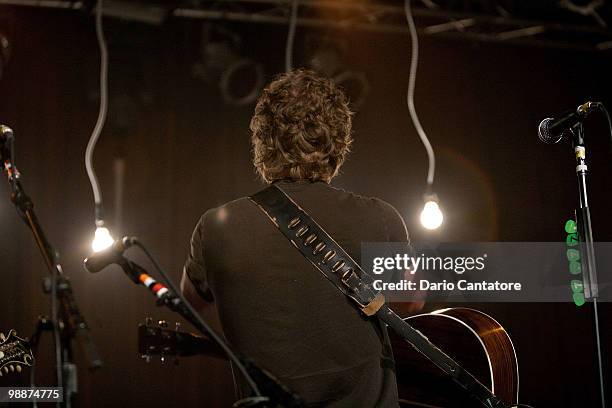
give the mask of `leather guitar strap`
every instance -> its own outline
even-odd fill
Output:
[[[348,297],[355,301],[359,309],[367,316],[373,316],[385,303],[385,297],[373,288],[373,280],[336,241],[283,191],[275,185],[271,186],[249,197],[269,218],[282,233],[298,250],[309,261],[339,290]]]

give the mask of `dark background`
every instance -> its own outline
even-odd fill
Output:
[[[563,225],[577,203],[573,155],[569,145],[547,146],[538,142],[536,128],[540,120],[593,98],[612,106],[611,55],[442,40],[422,41],[416,100],[418,111],[438,156],[436,187],[447,220],[439,233],[424,232],[418,222],[426,173],[426,155],[410,121],[405,101],[410,51],[408,36],[329,30],[328,34],[347,41],[347,64],[366,72],[373,89],[354,119],[354,150],[334,185],[388,200],[403,214],[414,241],[436,239],[447,241],[563,241]],[[80,392],[75,402],[82,406],[228,406],[234,401],[229,364],[201,356],[182,360],[179,366],[142,362],[136,349],[136,326],[147,316],[177,320],[172,314],[155,307],[151,294],[135,286],[115,267],[93,276],[82,269],[81,260],[88,255],[93,231],[93,199],[84,168],[84,150],[98,113],[98,54],[92,17],[63,11],[4,8],[2,22],[8,26],[13,49],[11,59],[0,81],[0,121],[15,129],[17,164],[50,240],[61,253],[64,266],[105,361],[104,370],[90,374],[78,349]],[[199,21],[172,21],[161,27],[106,21],[110,58],[110,115],[95,155],[95,164],[103,189],[109,226],[116,237],[126,234],[140,236],[177,280],[180,276],[191,232],[199,216],[207,209],[261,188],[251,165],[248,126],[253,107],[232,108],[223,104],[217,89],[191,77],[191,66],[198,57]],[[598,407],[598,382],[595,362],[592,307],[569,304],[476,304],[501,322],[513,338],[519,358],[521,401],[539,407]],[[38,314],[49,313],[49,298],[41,293],[41,279],[48,274],[28,229],[19,220],[9,200],[7,187],[1,187],[0,217],[0,330],[16,329],[22,336],[31,334]],[[595,236],[598,241],[612,241],[609,137],[603,116],[588,121],[589,187]],[[233,24],[243,36],[245,53],[263,62],[267,80],[283,70],[286,27]],[[51,337],[48,333],[40,346],[38,384],[53,384]],[[114,192],[113,163],[118,157],[125,160],[125,197],[121,205],[122,223],[118,223]],[[611,308],[605,303],[600,310],[606,372],[610,373],[609,345],[612,341]],[[301,50],[308,29],[299,28],[296,40],[296,65],[302,65],[306,57]]]

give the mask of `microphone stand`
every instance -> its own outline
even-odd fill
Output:
[[[212,331],[202,320],[198,318],[187,304],[169,288],[152,278],[144,268],[123,256],[118,263],[131,281],[147,288],[157,297],[157,306],[163,305],[178,313],[193,325],[202,335],[215,341],[230,357],[230,353],[234,354],[245,369],[246,373],[256,385],[260,394],[237,401],[233,406],[238,407],[277,408],[298,408],[304,406],[300,397],[282,384],[268,372],[258,367],[255,363],[233,351],[222,339],[212,333]]]
[[[31,230],[51,277],[44,280],[44,291],[51,294],[52,311],[51,322],[44,327],[53,330],[56,347],[56,374],[58,387],[64,387],[64,405],[70,408],[73,395],[78,391],[76,365],[73,361],[73,356],[71,344],[74,338],[78,339],[84,350],[91,370],[102,366],[102,361],[95,346],[90,337],[89,328],[78,307],[69,278],[65,275],[59,262],[59,254],[50,244],[37,218],[32,200],[24,191],[20,182],[20,173],[10,160],[10,155],[4,151],[0,151],[9,184],[11,188],[11,200],[16,207],[20,216]],[[41,322],[39,318],[39,327]]]
[[[581,256],[581,266],[583,274],[583,283],[585,299],[592,299],[594,308],[595,333],[597,349],[598,364],[602,407],[605,407],[605,399],[601,347],[597,301],[599,295],[598,290],[598,283],[590,211],[588,206],[587,185],[586,177],[588,168],[586,162],[586,150],[584,144],[584,130],[582,122],[578,122],[571,130],[576,161],[576,172],[578,180],[579,206],[575,211],[578,228],[578,233],[580,238]]]

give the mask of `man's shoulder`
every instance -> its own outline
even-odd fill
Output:
[[[335,186],[326,185],[324,190],[319,191],[317,195],[332,212],[335,206],[337,211],[380,219],[388,226],[395,225],[405,230],[403,218],[393,205],[380,198],[361,194]],[[251,212],[257,212],[257,208],[251,201],[247,195],[230,201],[206,211],[199,222],[208,229],[218,226],[225,226],[249,220]],[[294,195],[292,191],[285,191],[290,196]],[[301,204],[298,196],[297,202]]]
[[[357,204],[357,206],[367,209],[364,214],[370,215],[375,219],[380,220],[386,229],[389,241],[404,241],[409,240],[405,222],[399,211],[392,205],[383,199],[376,197],[363,195],[337,188],[333,188],[344,196],[346,200]]]
[[[382,212],[385,216],[392,217],[398,217],[399,213],[393,205],[382,199],[377,197],[364,195],[356,193],[355,192],[336,187],[331,187],[331,189],[336,191],[338,195],[339,194],[343,196],[346,200],[361,204],[362,205],[370,207],[378,211]]]
[[[237,217],[244,212],[244,210],[252,205],[248,197],[247,196],[235,199],[213,208],[208,209],[202,216],[200,222],[202,225],[210,227],[216,225],[226,224],[229,222],[236,221]]]

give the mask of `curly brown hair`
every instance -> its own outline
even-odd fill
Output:
[[[299,69],[281,75],[264,89],[258,101],[250,125],[254,162],[255,167],[260,176],[267,182],[283,179],[322,181],[329,182],[337,173],[348,153],[352,142],[351,130],[352,124],[352,116],[346,96],[332,81],[321,77],[309,70]]]

